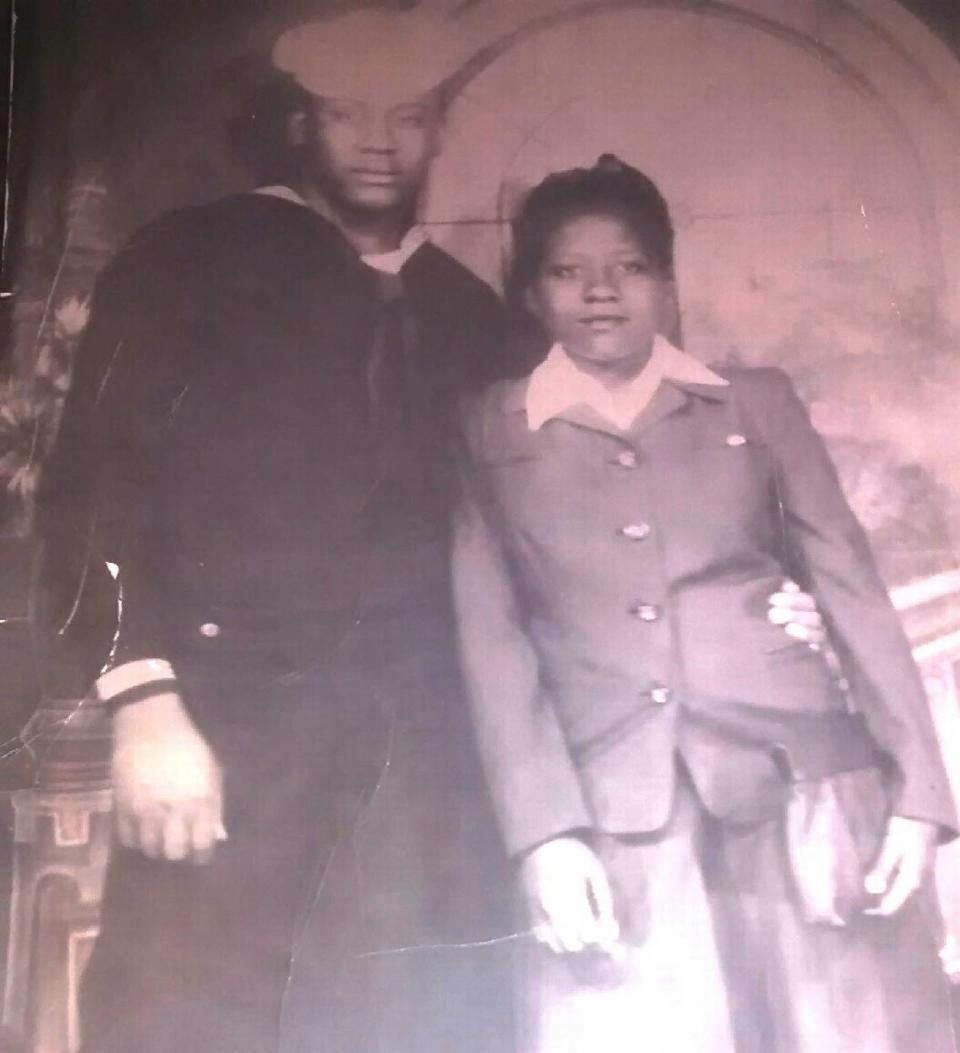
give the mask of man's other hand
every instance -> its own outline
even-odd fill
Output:
[[[192,721],[178,695],[168,692],[119,709],[114,717],[114,743],[112,765],[115,815],[119,840],[124,846],[142,851],[148,857],[174,861],[188,860],[200,864],[210,861],[216,843],[227,837],[222,818],[222,773],[213,752]]]
[[[807,643],[812,649],[819,650],[826,641],[826,632],[822,618],[811,595],[802,591],[796,583],[789,579],[784,581],[781,590],[770,596],[768,615],[770,621],[783,627],[785,633]]]

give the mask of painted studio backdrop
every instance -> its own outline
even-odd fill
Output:
[[[704,362],[779,365],[794,379],[832,453],[849,499],[867,529],[920,665],[956,793],[960,794],[960,444],[955,423],[960,362],[960,59],[950,27],[892,0],[597,0],[452,0],[425,5],[453,20],[469,45],[421,216],[432,239],[499,291],[510,250],[508,220],[525,192],[551,170],[590,164],[607,151],[648,172],[665,191],[677,229],[682,345]],[[7,492],[7,534],[0,552],[5,657],[2,844],[5,956],[4,1033],[31,1053],[72,1053],[78,1042],[76,989],[97,926],[110,816],[109,726],[93,702],[38,699],[29,659],[30,497],[70,379],[71,357],[85,327],[94,280],[113,253],[143,224],[167,210],[250,188],[252,178],[231,147],[229,130],[283,28],[338,5],[307,0],[57,2],[23,3],[14,82],[13,138],[3,309],[10,338],[7,375],[0,393],[0,470]],[[960,976],[960,848],[945,848],[938,863],[946,971]],[[373,836],[390,838],[391,808],[403,808],[405,788],[386,774]],[[485,928],[481,911],[462,943],[509,938],[510,928]]]

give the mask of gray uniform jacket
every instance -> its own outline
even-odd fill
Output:
[[[655,830],[668,819],[675,782],[675,755],[681,752],[706,807],[717,816],[746,821],[777,815],[787,790],[775,749],[782,746],[796,775],[823,775],[861,765],[866,742],[892,759],[896,813],[954,827],[953,806],[918,671],[861,529],[843,496],[832,462],[785,374],[775,369],[728,369],[726,386],[665,382],[629,432],[621,434],[585,409],[572,410],[531,432],[525,412],[526,380],[496,383],[464,408],[461,503],[455,530],[454,579],[462,655],[478,743],[509,852],[517,853],[576,827],[626,833]],[[814,594],[851,690],[842,693],[823,656],[768,622],[767,601],[788,573]]]

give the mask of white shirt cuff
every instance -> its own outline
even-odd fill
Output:
[[[102,702],[107,702],[123,693],[135,688],[145,687],[154,682],[166,681],[175,679],[175,673],[172,666],[167,660],[149,658],[126,662],[111,669],[101,675],[95,683],[96,694]]]

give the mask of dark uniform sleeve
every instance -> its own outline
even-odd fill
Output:
[[[522,375],[524,363],[512,352],[508,338],[505,311],[498,298],[486,284],[477,280],[473,305],[468,322],[470,349],[470,380],[464,391],[479,392],[488,384],[500,379]]]
[[[877,570],[865,533],[846,501],[833,464],[802,403],[785,374],[774,370],[764,371],[771,381],[767,417],[767,436],[777,463],[779,493],[791,557],[797,558],[796,571],[804,587],[813,594],[824,618],[857,706],[862,711],[877,742],[896,762],[902,779],[894,806],[896,814],[937,824],[946,831],[956,829],[957,821],[947,778],[922,683],[904,631]]]
[[[142,657],[164,657],[167,649],[157,582],[153,579],[150,528],[159,456],[167,427],[186,379],[176,360],[177,335],[185,320],[170,278],[185,282],[188,257],[182,238],[159,225],[140,234],[102,273],[93,298],[90,320],[77,355],[56,441],[43,471],[37,500],[36,529],[44,551],[40,590],[41,634],[47,649],[48,690],[60,696],[85,694],[112,650],[115,663]],[[120,593],[107,564],[119,569]]]

